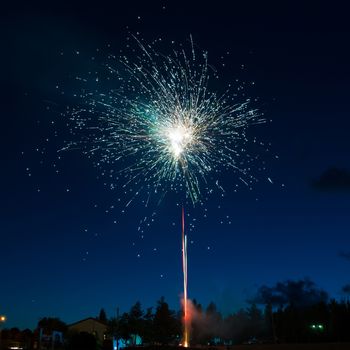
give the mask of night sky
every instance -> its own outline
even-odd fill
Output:
[[[69,323],[97,314],[103,306],[110,317],[118,307],[125,312],[139,299],[144,307],[152,306],[163,295],[173,309],[179,309],[182,288],[180,207],[168,196],[156,209],[153,222],[148,219],[142,235],[137,229],[139,221],[153,212],[136,203],[122,214],[118,191],[107,189],[89,159],[76,152],[67,152],[61,161],[57,163],[57,150],[62,144],[64,136],[53,137],[52,123],[70,98],[58,93],[57,85],[64,81],[64,89],[69,96],[71,78],[92,68],[90,57],[98,49],[105,54],[122,49],[129,32],[137,33],[149,41],[161,37],[164,42],[186,42],[191,34],[196,46],[209,51],[209,61],[218,68],[223,86],[238,78],[255,83],[250,93],[259,97],[257,104],[270,122],[253,128],[251,132],[272,146],[266,155],[267,172],[254,174],[259,180],[251,192],[242,185],[238,192],[231,191],[237,181],[228,173],[224,185],[228,193],[223,200],[216,199],[206,204],[207,218],[191,206],[186,209],[188,221],[196,224],[189,233],[189,296],[206,305],[213,300],[225,314],[241,308],[262,284],[273,285],[278,281],[309,278],[335,298],[343,298],[342,287],[350,282],[349,250],[350,168],[349,160],[350,40],[347,11],[339,7],[323,7],[317,3],[307,6],[302,2],[280,2],[279,6],[256,5],[262,2],[205,1],[134,1],[69,5],[27,6],[3,9],[1,15],[1,91],[0,254],[1,260],[0,313],[8,316],[6,327],[34,328],[40,316],[56,316]],[[225,56],[225,68],[220,63],[221,56]]]

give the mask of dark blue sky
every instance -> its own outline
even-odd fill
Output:
[[[349,223],[350,196],[349,177],[350,124],[348,102],[350,98],[350,67],[349,30],[343,9],[283,2],[283,7],[257,5],[258,1],[244,5],[221,1],[205,5],[200,2],[156,1],[151,5],[129,0],[122,5],[103,4],[66,6],[7,8],[1,15],[2,50],[1,107],[0,238],[1,273],[0,313],[8,316],[7,326],[34,327],[41,316],[57,316],[68,323],[97,314],[102,306],[110,317],[117,307],[126,310],[139,299],[144,307],[153,305],[163,294],[173,309],[178,309],[182,283],[181,262],[180,210],[169,197],[158,207],[154,222],[141,238],[137,228],[139,220],[153,213],[137,205],[121,215],[117,200],[119,194],[106,189],[89,160],[74,152],[66,154],[58,165],[59,175],[51,165],[57,160],[56,150],[61,140],[52,141],[51,122],[66,101],[57,94],[56,84],[63,79],[69,92],[69,78],[92,68],[88,59],[93,51],[111,44],[111,50],[119,50],[124,44],[128,31],[139,32],[147,41],[161,36],[166,41],[186,41],[191,33],[197,46],[209,50],[209,60],[215,63],[229,50],[222,81],[224,85],[238,77],[257,83],[252,93],[260,97],[260,107],[271,122],[250,131],[273,145],[266,159],[268,172],[257,175],[259,181],[252,192],[243,188],[237,193],[229,192],[233,180],[228,173],[225,183],[228,194],[224,200],[208,203],[208,219],[191,207],[186,211],[196,220],[195,228],[189,235],[189,295],[206,305],[212,300],[226,313],[238,309],[263,284],[271,285],[281,280],[309,277],[336,298],[342,298],[341,288],[349,282],[350,262],[339,256],[339,252],[350,252]],[[327,175],[326,170],[333,167],[339,170]],[[322,178],[317,187],[312,181]],[[35,150],[46,148],[43,155]],[[72,54],[80,51],[79,60]]]

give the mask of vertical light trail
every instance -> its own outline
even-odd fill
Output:
[[[184,318],[184,325],[183,342],[183,346],[188,348],[189,344],[189,323],[188,325],[189,317],[188,313],[187,292],[187,237],[185,234],[185,224],[184,209],[182,206],[182,250],[183,274],[184,294],[183,298]]]

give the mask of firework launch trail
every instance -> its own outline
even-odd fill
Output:
[[[182,206],[182,252],[183,274],[183,282],[184,286],[183,297],[183,313],[184,311],[183,322],[184,329],[183,338],[183,346],[188,348],[189,344],[189,336],[190,316],[188,311],[187,288],[187,236],[185,233],[185,226],[184,209]]]

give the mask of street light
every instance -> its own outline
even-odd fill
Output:
[[[1,342],[2,338],[2,322],[3,324],[6,320],[6,316],[4,315],[0,315],[0,350],[1,350],[2,346]]]

